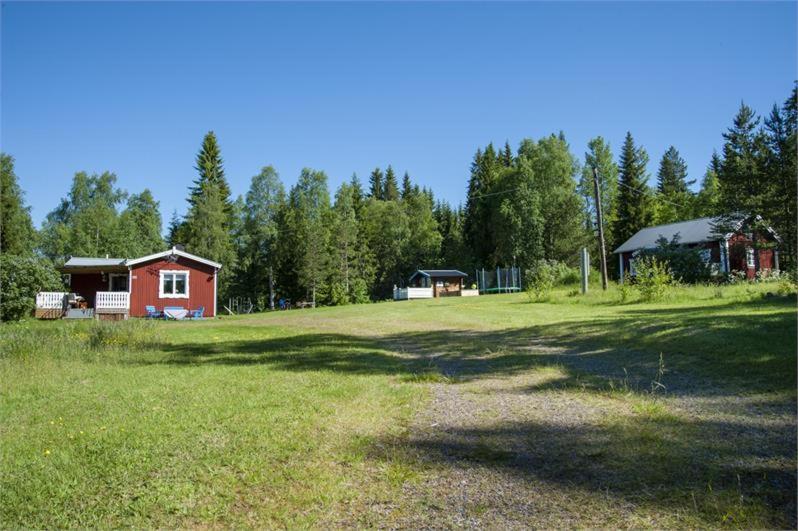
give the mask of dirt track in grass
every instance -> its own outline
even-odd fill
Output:
[[[386,527],[408,528],[451,527],[482,528],[619,527],[728,526],[756,520],[761,511],[764,523],[774,523],[765,515],[777,505],[786,517],[780,524],[795,527],[794,489],[795,417],[791,400],[773,401],[772,397],[732,396],[680,375],[652,372],[647,383],[645,374],[622,372],[622,379],[606,373],[607,367],[592,363],[589,353],[567,352],[535,339],[510,347],[524,350],[530,355],[560,355],[561,364],[549,365],[507,376],[494,376],[492,370],[504,353],[488,351],[464,366],[460,358],[437,354],[405,342],[398,349],[425,355],[449,381],[432,384],[432,398],[427,408],[415,418],[403,446],[410,460],[426,471],[420,481],[405,483],[402,500],[384,516]],[[689,388],[702,390],[700,394],[683,392]]]

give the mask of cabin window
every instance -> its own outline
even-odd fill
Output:
[[[756,267],[755,266],[754,249],[749,247],[747,248],[746,249],[746,253],[747,267],[752,268]]]
[[[706,264],[710,263],[711,259],[711,249],[703,249],[699,251],[699,254],[703,262]]]
[[[109,275],[109,291],[114,292],[122,292],[129,291],[128,286],[128,274],[113,274],[113,273]]]
[[[160,273],[160,289],[159,296],[162,298],[188,298],[189,294],[189,271],[166,271],[162,270]]]

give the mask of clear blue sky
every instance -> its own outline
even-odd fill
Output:
[[[303,166],[326,170],[332,190],[355,171],[365,183],[372,167],[390,164],[455,204],[464,200],[470,161],[477,147],[509,140],[515,149],[522,138],[564,131],[574,153],[582,158],[588,138],[603,134],[616,154],[627,129],[650,152],[652,176],[663,151],[673,143],[687,161],[691,177],[699,179],[742,99],[762,114],[787,97],[796,73],[796,3],[555,3],[458,4],[90,3],[2,3],[2,150],[16,157],[16,169],[37,225],[67,192],[75,171],[115,171],[121,187],[135,193],[148,186],[159,200],[165,224],[174,208],[184,212],[187,189],[194,177],[194,157],[204,133],[212,128],[218,135],[233,193],[245,193],[250,179],[264,165],[273,164],[289,187]]]

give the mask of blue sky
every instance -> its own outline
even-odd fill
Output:
[[[699,179],[742,99],[762,114],[787,97],[796,73],[796,3],[436,3],[235,3],[6,3],[2,3],[2,150],[15,156],[17,172],[37,225],[67,192],[75,171],[115,171],[121,187],[135,193],[148,186],[159,200],[165,224],[174,208],[183,213],[187,188],[194,177],[194,157],[205,131],[217,132],[233,193],[245,193],[250,179],[264,165],[273,164],[289,187],[304,166],[325,170],[332,190],[355,171],[365,183],[372,167],[390,164],[453,203],[464,201],[470,161],[477,147],[509,140],[515,149],[522,138],[564,131],[574,153],[582,158],[588,139],[603,134],[616,154],[627,129],[650,152],[652,177],[663,152],[673,143],[687,161],[691,177]]]

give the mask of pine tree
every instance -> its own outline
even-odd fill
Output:
[[[501,155],[501,162],[505,167],[509,167],[513,165],[514,159],[511,147],[510,146],[509,141],[506,141],[503,151]]]
[[[350,180],[351,193],[353,205],[357,218],[360,219],[360,215],[363,207],[364,201],[364,193],[362,185],[359,179],[354,172]]]
[[[176,208],[172,213],[167,231],[166,244],[171,247],[184,244],[184,238],[182,233],[183,225],[184,224],[182,219],[178,214]]]
[[[29,209],[24,203],[24,195],[18,183],[14,168],[14,161],[12,157],[6,154],[0,153],[0,252],[5,254],[22,255],[32,254],[35,244],[35,237],[36,233],[31,220]]]
[[[647,184],[648,177],[646,169],[649,160],[646,151],[641,147],[636,147],[631,133],[627,132],[619,161],[619,180],[617,218],[613,226],[613,237],[616,245],[620,245],[641,229],[652,224],[653,217],[653,203],[650,190]]]
[[[796,186],[796,175],[798,175],[798,155],[795,150],[798,143],[798,83],[793,88],[791,95],[784,103],[781,108],[775,105],[764,123],[765,145],[765,168],[768,182],[761,183],[760,193],[764,195],[761,201],[761,215],[770,223],[782,238],[780,267],[784,269],[794,269],[798,263],[798,227],[796,227],[796,204],[798,200]]]
[[[376,167],[372,172],[369,179],[370,188],[369,189],[369,196],[378,200],[384,200],[383,174],[379,167]]]
[[[403,177],[401,197],[404,200],[408,198],[413,192],[412,182],[408,173],[409,172],[405,172]]]
[[[183,226],[180,231],[187,251],[224,264],[218,276],[219,286],[219,296],[227,296],[235,266],[236,255],[233,238],[233,230],[236,224],[235,211],[230,195],[230,190],[225,177],[220,151],[213,131],[205,135],[200,151],[197,156],[195,168],[199,175],[190,191],[188,199],[189,207]]]
[[[367,278],[368,274],[365,266],[367,262],[362,255],[364,250],[360,233],[360,229],[354,204],[354,190],[352,186],[347,184],[342,184],[336,192],[335,201],[332,211],[331,235],[330,240],[331,245],[330,254],[332,258],[331,277],[331,303],[336,304],[347,304],[367,301],[369,288]]]
[[[693,196],[688,187],[696,181],[687,181],[687,165],[674,146],[670,146],[661,159],[658,175],[657,197],[658,201],[657,222],[661,224],[684,220],[691,217],[694,209]]]
[[[703,217],[709,217],[721,214],[719,206],[720,198],[718,175],[721,162],[717,152],[713,152],[712,158],[703,178],[700,189],[696,197],[696,208],[695,215]]]
[[[721,197],[721,207],[728,214],[753,214],[762,212],[764,196],[761,189],[766,181],[764,177],[764,136],[758,129],[760,119],[750,107],[742,103],[732,125],[723,136],[725,140],[722,161],[718,175]]]
[[[490,195],[498,190],[494,188],[497,184],[502,166],[491,143],[484,150],[478,149],[472,162],[465,210],[464,229],[464,236],[467,246],[473,254],[472,261],[478,267],[495,267],[494,255],[496,248],[495,236],[498,229],[495,225],[495,218],[498,214],[498,206],[501,196]]]
[[[220,192],[220,196],[225,203],[228,211],[232,210],[230,199],[231,192],[225,176],[221,154],[216,137],[213,131],[209,131],[204,138],[199,152],[197,153],[195,169],[199,175],[190,189],[189,203],[193,204],[195,200],[201,196],[206,186],[213,185],[217,186]]]
[[[231,276],[230,272],[234,270],[235,262],[235,255],[232,237],[229,227],[230,223],[230,216],[227,212],[222,190],[216,185],[204,186],[201,194],[195,197],[186,217],[184,229],[185,233],[185,247],[188,252],[220,263],[224,266],[219,273],[218,279],[220,296],[224,296],[227,292]]]
[[[395,173],[391,165],[388,165],[385,175],[382,198],[387,201],[394,201],[399,200],[400,196]]]

